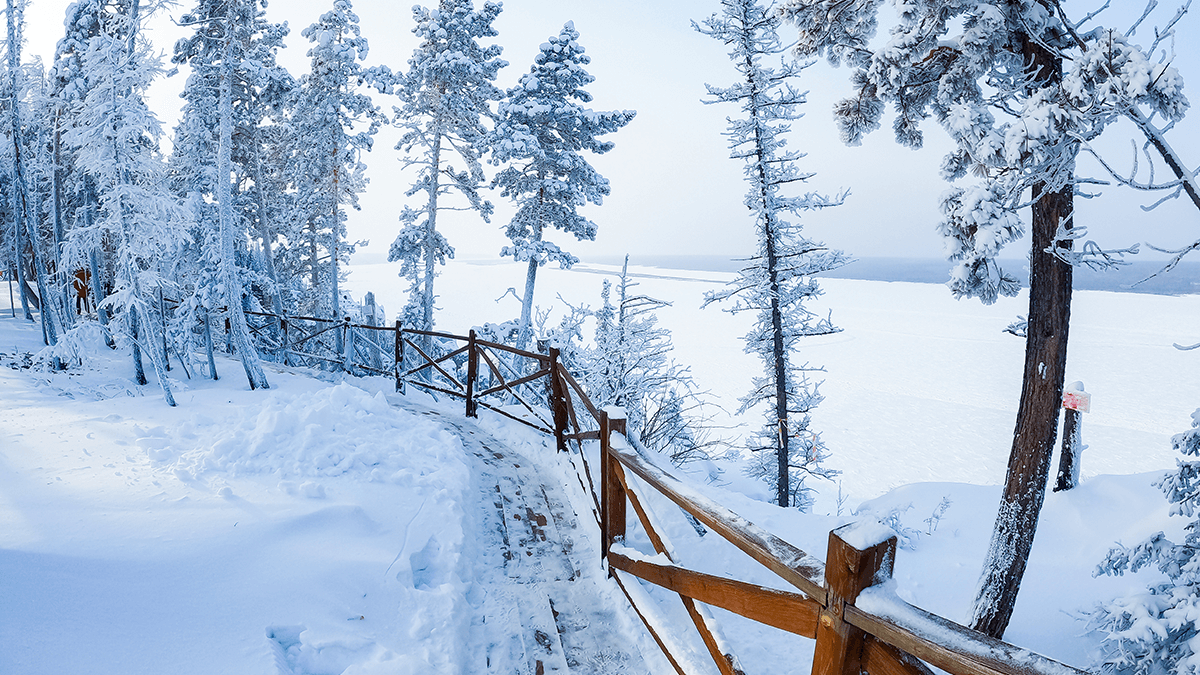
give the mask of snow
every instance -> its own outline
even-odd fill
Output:
[[[237,362],[218,356],[221,381],[188,380],[178,368],[169,373],[179,406],[167,408],[154,388],[131,383],[128,354],[93,341],[89,366],[54,374],[19,367],[40,345],[40,329],[3,312],[0,321],[0,416],[0,673],[467,673],[515,671],[523,653],[520,626],[555,626],[550,608],[538,605],[534,589],[552,594],[555,612],[572,607],[620,653],[585,647],[598,663],[619,664],[622,672],[663,672],[670,669],[600,565],[590,504],[569,461],[535,431],[483,411],[478,421],[466,422],[459,402],[432,403],[426,395],[396,396],[388,379],[343,379],[267,364],[272,389],[248,392]],[[831,449],[841,483],[822,482],[813,514],[773,507],[764,484],[743,477],[739,462],[720,460],[690,465],[679,490],[701,501],[711,500],[817,558],[824,558],[829,531],[851,523],[856,547],[888,535],[878,521],[898,524],[912,543],[895,560],[893,597],[960,622],[966,621],[999,498],[1019,390],[1023,343],[1000,330],[1024,309],[1024,298],[1002,298],[993,306],[953,301],[941,285],[825,280],[825,302],[845,332],[801,342],[803,356],[827,369],[813,423]],[[1184,526],[1151,483],[1176,461],[1169,437],[1185,429],[1200,399],[1195,354],[1170,347],[1200,335],[1200,299],[1081,291],[1075,297],[1068,378],[1083,380],[1100,405],[1084,419],[1087,448],[1080,488],[1048,495],[1008,641],[1072,665],[1089,666],[1101,640],[1079,618],[1095,604],[1145,587],[1155,574],[1092,578],[1092,571],[1116,540],[1131,544],[1160,529],[1177,540]],[[719,287],[730,275],[641,269],[643,292],[676,301],[659,315],[699,383],[727,405],[743,390],[757,365],[741,351],[739,321],[721,312],[698,310],[703,291]],[[531,480],[527,469],[558,490],[564,521],[545,526],[571,540],[577,581],[523,580],[511,574],[549,575],[554,565],[505,567],[486,480]],[[703,535],[673,504],[630,475],[679,566],[791,591],[790,586],[712,532]],[[503,288],[523,273],[519,266],[452,261],[445,274],[439,327],[449,331],[513,317],[516,307],[480,299],[479,284]],[[714,619],[747,672],[787,671],[810,661],[813,643],[713,609]],[[677,597],[625,577],[632,594],[647,598],[690,660],[708,659]],[[570,302],[595,302],[605,267],[581,263],[574,271],[544,270],[546,284]],[[357,266],[348,285],[358,296],[370,289],[388,307],[404,306],[394,268]],[[622,554],[659,561],[632,510]],[[484,446],[512,458],[510,478],[485,460]]]
[[[896,535],[894,531],[889,527],[878,521],[871,518],[864,518],[836,530],[837,534],[845,543],[858,550],[863,551],[883,542]]]

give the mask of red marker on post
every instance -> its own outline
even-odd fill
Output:
[[[1081,440],[1081,414],[1090,411],[1091,395],[1084,390],[1083,383],[1076,381],[1064,387],[1063,398],[1064,417],[1063,428],[1062,447],[1055,491],[1069,490],[1078,485],[1081,456],[1084,447]]]

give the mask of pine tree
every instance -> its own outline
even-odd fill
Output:
[[[164,262],[175,254],[185,237],[186,215],[180,205],[165,189],[165,166],[156,149],[162,126],[142,98],[149,85],[161,74],[161,65],[140,33],[142,17],[138,0],[112,7],[98,7],[100,31],[87,40],[83,63],[89,86],[74,126],[64,132],[63,139],[76,153],[79,169],[93,178],[97,197],[97,217],[89,224],[75,227],[68,241],[71,258],[80,258],[106,240],[114,242],[115,289],[106,303],[123,316],[117,324],[133,346],[136,368],[140,368],[142,354],[149,356],[168,405],[175,405],[167,377],[155,296],[170,281],[162,276]],[[146,381],[139,371],[139,382]]]
[[[484,120],[491,117],[490,102],[501,99],[501,92],[493,83],[499,70],[508,63],[499,58],[502,48],[496,45],[482,47],[478,40],[498,35],[491,25],[501,11],[501,4],[488,1],[477,11],[470,0],[441,0],[436,9],[413,6],[414,34],[421,40],[404,73],[393,75],[386,67],[375,71],[376,86],[402,100],[396,111],[395,124],[405,132],[395,149],[405,152],[404,166],[417,168],[417,179],[406,193],[407,198],[421,193],[424,203],[416,208],[405,206],[400,216],[402,228],[389,250],[389,261],[401,262],[400,275],[410,283],[410,299],[402,314],[405,325],[424,330],[433,329],[435,267],[453,257],[454,249],[437,228],[441,211],[462,209],[441,200],[455,192],[487,222],[494,207],[478,193],[484,177],[480,162],[487,133]],[[456,170],[454,156],[464,164]]]
[[[579,240],[595,240],[596,225],[577,211],[588,202],[599,205],[610,192],[609,182],[589,165],[581,153],[586,150],[598,154],[609,152],[615,144],[597,138],[616,131],[634,119],[635,111],[594,111],[583,106],[593,99],[583,88],[595,80],[583,69],[590,61],[578,39],[573,22],[568,22],[557,36],[542,44],[529,73],[523,75],[499,106],[496,126],[490,143],[493,163],[507,165],[491,182],[517,205],[517,212],[505,230],[511,242],[500,254],[528,263],[517,347],[526,348],[530,335],[537,268],[551,262],[568,269],[579,259],[544,238],[549,227],[574,235]]]
[[[22,288],[22,301],[27,320],[32,319],[25,290],[25,277],[24,252],[28,249],[35,276],[44,338],[47,345],[55,345],[62,332],[62,319],[57,300],[57,295],[52,288],[49,280],[44,249],[40,244],[37,228],[38,216],[36,191],[28,179],[27,137],[30,133],[37,134],[36,128],[29,130],[21,120],[25,89],[20,61],[21,31],[24,22],[23,13],[25,3],[19,0],[7,0],[6,7],[8,85],[12,98],[9,109],[9,122],[7,131],[10,137],[12,190],[14,198],[13,209],[18,279]]]
[[[1110,264],[1120,251],[1104,251],[1090,241],[1077,251],[1073,243],[1087,233],[1073,218],[1077,154],[1118,116],[1142,105],[1174,122],[1186,107],[1177,73],[1168,64],[1139,69],[1113,49],[1120,34],[1097,27],[1081,36],[1056,0],[993,3],[977,0],[953,4],[923,1],[904,4],[886,47],[874,52],[868,43],[878,27],[878,2],[846,0],[833,12],[825,0],[786,0],[779,13],[799,28],[796,55],[804,59],[824,54],[834,66],[844,62],[854,68],[855,95],[834,107],[845,143],[854,144],[879,125],[886,103],[894,106],[896,141],[916,149],[924,142],[920,124],[932,115],[957,145],[942,163],[942,175],[951,182],[974,175],[975,185],[952,188],[942,200],[941,230],[954,265],[949,286],[956,297],[977,297],[986,303],[1019,290],[1018,279],[1000,268],[996,259],[1004,245],[1024,233],[1015,211],[1027,206],[1031,209],[1030,297],[1023,387],[1003,495],[975,603],[972,627],[997,638],[1002,636],[1012,612],[1036,529],[1055,442],[1067,354],[1073,264]]]
[[[726,290],[706,294],[705,305],[735,299],[730,312],[752,311],[756,316],[755,326],[745,337],[746,351],[761,358],[765,374],[753,381],[753,389],[741,399],[739,414],[766,403],[766,425],[750,439],[749,448],[754,453],[771,453],[774,467],[765,455],[750,467],[774,488],[778,505],[805,507],[807,491],[803,484],[805,475],[827,477],[835,473],[821,465],[828,453],[818,434],[810,430],[810,413],[822,399],[807,374],[820,369],[793,363],[793,353],[801,337],[838,332],[828,319],[820,319],[805,305],[822,294],[814,275],[842,266],[848,259],[839,251],[832,251],[802,235],[801,226],[788,220],[787,215],[841,204],[844,195],[832,198],[814,193],[789,198],[782,191],[793,183],[805,182],[813,174],[800,172],[794,161],[802,155],[785,150],[789,121],[799,118],[797,108],[806,98],[788,83],[806,66],[784,61],[778,70],[763,63],[780,55],[785,49],[778,37],[779,18],[755,0],[722,0],[723,11],[693,26],[700,32],[726,44],[741,81],[727,89],[707,85],[710,102],[738,103],[745,117],[728,119],[731,157],[745,161],[745,175],[750,187],[744,200],[753,215],[758,250]]]
[[[194,30],[191,35],[176,42],[173,63],[190,66],[191,73],[181,95],[185,100],[184,114],[176,130],[171,164],[173,189],[190,203],[196,222],[191,260],[185,262],[188,275],[195,280],[195,293],[185,299],[178,316],[190,321],[194,313],[207,322],[211,312],[224,304],[231,324],[231,335],[252,389],[269,386],[250,336],[243,305],[252,305],[253,288],[266,288],[269,298],[263,298],[277,314],[283,311],[271,250],[273,235],[263,193],[270,186],[263,180],[260,159],[262,126],[290,88],[292,79],[274,60],[288,27],[264,21],[260,0],[201,0],[181,21]],[[238,263],[257,233],[268,258],[265,275]]]
[[[1171,438],[1173,447],[1185,456],[1173,472],[1167,473],[1155,483],[1171,505],[1170,515],[1190,518],[1183,541],[1175,544],[1161,531],[1132,547],[1119,546],[1111,550],[1094,574],[1120,575],[1153,566],[1166,576],[1166,580],[1149,586],[1146,590],[1103,603],[1091,615],[1091,625],[1109,635],[1104,643],[1106,658],[1101,671],[1142,675],[1165,673],[1193,674],[1200,671],[1200,653],[1195,640],[1200,633],[1200,520],[1196,517],[1200,496],[1200,410],[1192,414],[1192,428]]]
[[[649,449],[667,454],[676,464],[705,456],[703,436],[694,414],[702,404],[688,369],[668,358],[672,349],[670,331],[658,326],[655,311],[671,304],[633,291],[638,285],[628,273],[628,255],[616,286],[616,304],[612,300],[612,283],[605,279],[601,293],[602,305],[595,313],[594,347],[585,355],[583,383],[597,406],[621,406],[626,410],[629,430]]]
[[[372,148],[374,134],[385,119],[368,95],[357,90],[368,75],[359,63],[367,57],[368,45],[348,0],[335,0],[331,9],[301,33],[309,42],[310,72],[302,77],[290,106],[287,154],[296,192],[288,241],[308,247],[312,311],[342,318],[340,279],[353,247],[346,242],[346,207],[358,209],[358,197],[367,184],[362,156]],[[338,354],[343,350],[341,331],[334,331]],[[319,264],[320,257],[328,260],[325,266]]]

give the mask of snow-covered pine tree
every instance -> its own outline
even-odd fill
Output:
[[[492,180],[492,185],[517,205],[517,212],[505,230],[513,245],[502,248],[501,254],[527,264],[517,347],[525,348],[530,337],[537,268],[551,262],[568,269],[579,259],[544,238],[551,227],[575,236],[579,240],[595,240],[597,225],[577,211],[588,202],[599,205],[610,192],[609,181],[594,170],[582,155],[585,150],[602,155],[615,145],[598,137],[617,131],[634,119],[635,111],[595,111],[584,106],[593,99],[583,88],[595,80],[583,68],[591,61],[578,41],[579,33],[569,21],[559,34],[542,44],[531,68],[508,93],[498,108],[496,125],[490,141],[493,164],[506,165]]]
[[[176,130],[171,166],[173,190],[188,200],[195,216],[194,246],[185,264],[187,276],[194,281],[194,292],[185,298],[178,315],[188,322],[197,314],[204,319],[224,305],[231,323],[231,334],[251,387],[269,386],[250,337],[243,304],[254,306],[253,288],[267,289],[262,300],[279,314],[283,308],[270,254],[273,235],[263,193],[274,185],[262,180],[260,137],[268,115],[279,108],[293,80],[274,60],[288,27],[265,21],[261,0],[200,0],[180,21],[194,32],[176,43],[172,62],[191,68],[181,97],[187,102]],[[265,276],[239,263],[256,234],[268,255]]]
[[[374,136],[385,119],[368,95],[358,90],[367,75],[359,63],[367,57],[368,41],[361,34],[358,18],[348,0],[334,0],[332,8],[301,33],[309,42],[310,72],[302,77],[291,104],[287,153],[296,192],[288,241],[308,247],[310,256],[311,310],[321,315],[342,316],[340,278],[353,248],[346,240],[346,207],[358,209],[358,197],[367,184],[362,154],[371,150]],[[341,331],[334,331],[337,351],[343,350]]]
[[[593,401],[599,406],[615,405],[625,408],[628,416],[628,429],[648,448],[665,454],[677,463],[705,456],[703,437],[693,414],[698,411],[701,402],[688,369],[668,358],[672,348],[670,331],[657,325],[656,310],[671,304],[633,291],[639,284],[628,274],[628,255],[616,286],[616,304],[612,299],[612,283],[604,279],[601,293],[602,305],[595,313],[594,347],[584,357],[583,383]]]
[[[1073,218],[1077,153],[1118,117],[1141,105],[1173,122],[1187,109],[1176,69],[1146,58],[1160,43],[1131,61],[1127,35],[1097,27],[1080,34],[1057,0],[930,2],[904,2],[885,47],[872,50],[880,3],[873,0],[842,0],[833,12],[827,0],[785,0],[779,14],[798,27],[797,57],[810,58],[823,54],[834,66],[844,62],[853,68],[855,95],[834,107],[844,141],[851,145],[879,126],[886,104],[894,105],[896,141],[917,149],[923,142],[921,122],[933,115],[958,147],[943,160],[942,176],[951,182],[973,174],[975,185],[951,188],[942,199],[943,222],[938,225],[954,265],[949,286],[956,297],[977,297],[986,303],[1018,291],[1019,281],[996,262],[1003,246],[1024,234],[1016,210],[1031,207],[1030,300],[1023,385],[1005,487],[973,612],[972,627],[998,639],[1008,625],[1036,529],[1055,442],[1067,353],[1073,264],[1110,264],[1114,256],[1088,241],[1080,252],[1072,244],[1087,233]]]
[[[54,313],[59,317],[61,331],[70,331],[74,321],[74,312],[70,309],[68,275],[61,254],[65,234],[61,180],[64,173],[61,166],[60,131],[61,107],[58,99],[51,94],[50,86],[40,60],[25,67],[26,95],[29,118],[39,122],[28,126],[26,133],[28,143],[27,162],[28,184],[33,196],[34,213],[38,216],[32,223],[39,242],[39,253],[45,264]]]
[[[501,3],[488,1],[477,11],[470,0],[440,0],[437,9],[413,6],[414,33],[420,40],[406,72],[393,74],[386,68],[377,69],[374,80],[378,88],[401,99],[394,121],[405,133],[395,148],[404,152],[404,166],[416,168],[417,179],[406,193],[407,198],[420,194],[424,204],[416,208],[405,206],[400,216],[402,228],[389,250],[388,260],[401,262],[400,275],[410,282],[410,299],[401,316],[406,326],[424,330],[433,329],[435,267],[454,255],[454,249],[437,229],[439,213],[463,208],[441,200],[452,193],[458,193],[487,223],[494,207],[478,193],[485,178],[480,163],[487,132],[483,121],[491,116],[490,103],[501,98],[502,93],[493,83],[500,68],[506,66],[499,45],[481,46],[478,40],[498,35],[492,24],[501,11]],[[462,162],[461,168],[454,168],[455,157]]]
[[[743,118],[729,118],[730,158],[743,160],[749,189],[744,200],[753,215],[757,249],[734,281],[723,291],[706,294],[705,305],[734,299],[730,312],[752,311],[756,316],[755,325],[745,337],[745,351],[761,358],[764,375],[753,380],[753,389],[741,399],[741,413],[765,404],[766,425],[749,440],[749,450],[762,457],[751,468],[774,488],[778,505],[806,507],[804,479],[808,475],[827,477],[835,473],[821,465],[828,453],[819,435],[810,429],[810,413],[821,400],[816,384],[810,382],[807,374],[821,369],[794,363],[794,352],[801,337],[838,332],[828,318],[819,318],[805,304],[822,294],[813,275],[843,266],[848,257],[802,235],[802,227],[787,216],[840,204],[845,195],[831,197],[811,192],[795,197],[783,194],[792,184],[804,182],[814,174],[801,172],[794,162],[803,155],[785,149],[789,122],[801,116],[797,109],[806,98],[789,83],[808,65],[784,61],[777,70],[766,63],[786,51],[777,34],[780,18],[757,0],[722,0],[723,11],[693,26],[700,32],[726,44],[741,81],[725,89],[706,85],[711,100],[705,103],[733,102],[741,107]]]
[[[56,106],[58,134],[57,144],[62,218],[68,232],[75,227],[91,227],[97,215],[97,197],[94,179],[78,166],[74,152],[70,145],[62,140],[62,134],[74,127],[90,86],[84,62],[90,39],[101,34],[103,14],[100,9],[106,0],[78,0],[68,6],[64,20],[65,34],[57,43],[54,63],[50,72],[50,92]],[[108,328],[110,309],[103,304],[113,276],[114,264],[112,254],[115,248],[114,241],[101,241],[89,251],[77,251],[84,259],[67,261],[71,269],[85,269],[90,278],[89,287],[91,304],[104,331],[106,342],[111,349],[116,347]]]
[[[17,249],[17,270],[22,289],[26,317],[32,319],[25,294],[24,254],[27,250],[34,271],[44,338],[47,344],[54,345],[62,331],[62,319],[57,300],[58,295],[51,287],[43,248],[40,244],[37,229],[38,218],[37,197],[28,180],[27,136],[30,132],[22,122],[22,111],[25,89],[20,61],[24,5],[24,0],[6,0],[7,54],[8,86],[13,98],[9,106],[7,132],[9,136],[12,188],[14,203],[12,210]],[[39,121],[32,121],[31,126],[36,126]]]
[[[1142,675],[1169,673],[1192,675],[1200,671],[1200,649],[1195,638],[1200,634],[1200,521],[1197,515],[1200,496],[1200,409],[1192,414],[1192,428],[1171,438],[1173,447],[1184,455],[1173,472],[1167,473],[1155,483],[1170,504],[1170,515],[1190,518],[1183,541],[1179,543],[1167,539],[1161,531],[1132,547],[1117,546],[1111,550],[1093,574],[1120,575],[1153,566],[1166,576],[1166,580],[1151,585],[1145,590],[1100,604],[1090,618],[1091,626],[1107,634],[1102,672]]]
[[[284,188],[267,177],[273,167],[263,161],[265,138],[284,128],[279,115],[295,83],[291,76],[275,59],[288,31],[287,25],[265,21],[262,1],[246,0],[231,4],[201,0],[181,21],[195,29],[192,35],[175,43],[174,63],[189,66],[190,75],[181,95],[186,101],[182,120],[176,129],[172,167],[174,187],[182,195],[209,196],[215,192],[215,161],[219,139],[219,90],[211,85],[221,77],[221,34],[225,11],[232,11],[235,19],[235,66],[232,92],[234,117],[231,163],[236,176],[233,186],[235,216],[241,219],[238,242],[258,237],[265,253],[267,279],[252,281],[266,288],[270,297],[261,299],[279,314],[284,309],[271,253],[274,241],[276,214],[272,208]],[[197,218],[203,225],[217,222],[215,215]],[[202,212],[204,205],[202,199],[195,207]]]
[[[162,131],[160,122],[142,99],[147,88],[161,73],[161,64],[141,34],[140,26],[144,16],[139,0],[132,0],[96,8],[100,15],[98,35],[88,38],[83,63],[89,86],[74,125],[63,133],[63,141],[74,150],[79,168],[93,179],[98,201],[96,218],[89,224],[75,227],[68,238],[68,259],[82,259],[106,239],[115,243],[115,291],[105,302],[122,317],[113,323],[139,353],[149,356],[168,405],[174,405],[161,350],[162,339],[155,298],[159,289],[170,282],[162,276],[163,261],[173,256],[186,236],[186,213],[165,188],[165,165],[157,150]]]

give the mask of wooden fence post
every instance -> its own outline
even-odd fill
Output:
[[[402,321],[396,320],[394,329],[395,333],[394,350],[395,372],[395,387],[397,392],[405,393],[404,383],[402,378],[404,354],[402,332]]]
[[[282,335],[282,349],[283,363],[285,366],[290,365],[289,350],[288,324],[286,318],[280,316],[280,324]]]
[[[1063,435],[1059,466],[1055,485],[1053,491],[1060,491],[1071,490],[1077,486],[1079,477],[1079,468],[1082,451],[1081,442],[1081,423],[1082,413],[1078,410],[1064,409]]]
[[[1070,490],[1078,486],[1081,458],[1083,448],[1081,434],[1082,410],[1064,406],[1064,414],[1062,440],[1059,465],[1054,492]],[[1073,382],[1065,388],[1070,391],[1075,391],[1085,395],[1083,382]]]
[[[477,375],[478,365],[478,352],[476,332],[473,328],[469,333],[468,350],[468,368],[466,384],[466,417],[477,418],[477,405],[474,399],[474,388]]]
[[[554,432],[557,450],[561,452],[567,452],[568,448],[565,436],[568,425],[568,412],[566,408],[566,398],[561,377],[558,370],[561,366],[560,361],[560,351],[552,346],[549,350],[550,363],[549,368],[550,388],[549,395],[554,424]]]
[[[827,593],[827,604],[820,614],[817,631],[815,653],[812,671],[813,675],[860,675],[863,663],[864,633],[844,621],[845,606],[853,604],[862,590],[891,577],[894,563],[897,539],[893,536],[860,550],[845,541],[841,536],[849,534],[855,523],[830,531],[828,553],[825,574]]]
[[[343,319],[343,338],[342,343],[343,349],[342,360],[343,358],[342,368],[344,372],[350,373],[353,367],[354,346],[354,329],[348,316]]]
[[[159,309],[161,320],[161,326],[163,333],[163,344],[162,346],[165,369],[168,373],[171,369],[168,348],[168,332],[166,308],[163,291],[160,285],[158,292]]]
[[[623,471],[618,459],[612,456],[611,443],[611,434],[617,432],[622,434],[626,433],[626,421],[623,410],[617,409],[605,409],[600,411],[601,471],[601,503],[602,558],[607,558],[608,549],[614,541],[623,541],[626,533],[626,496],[617,472]]]

